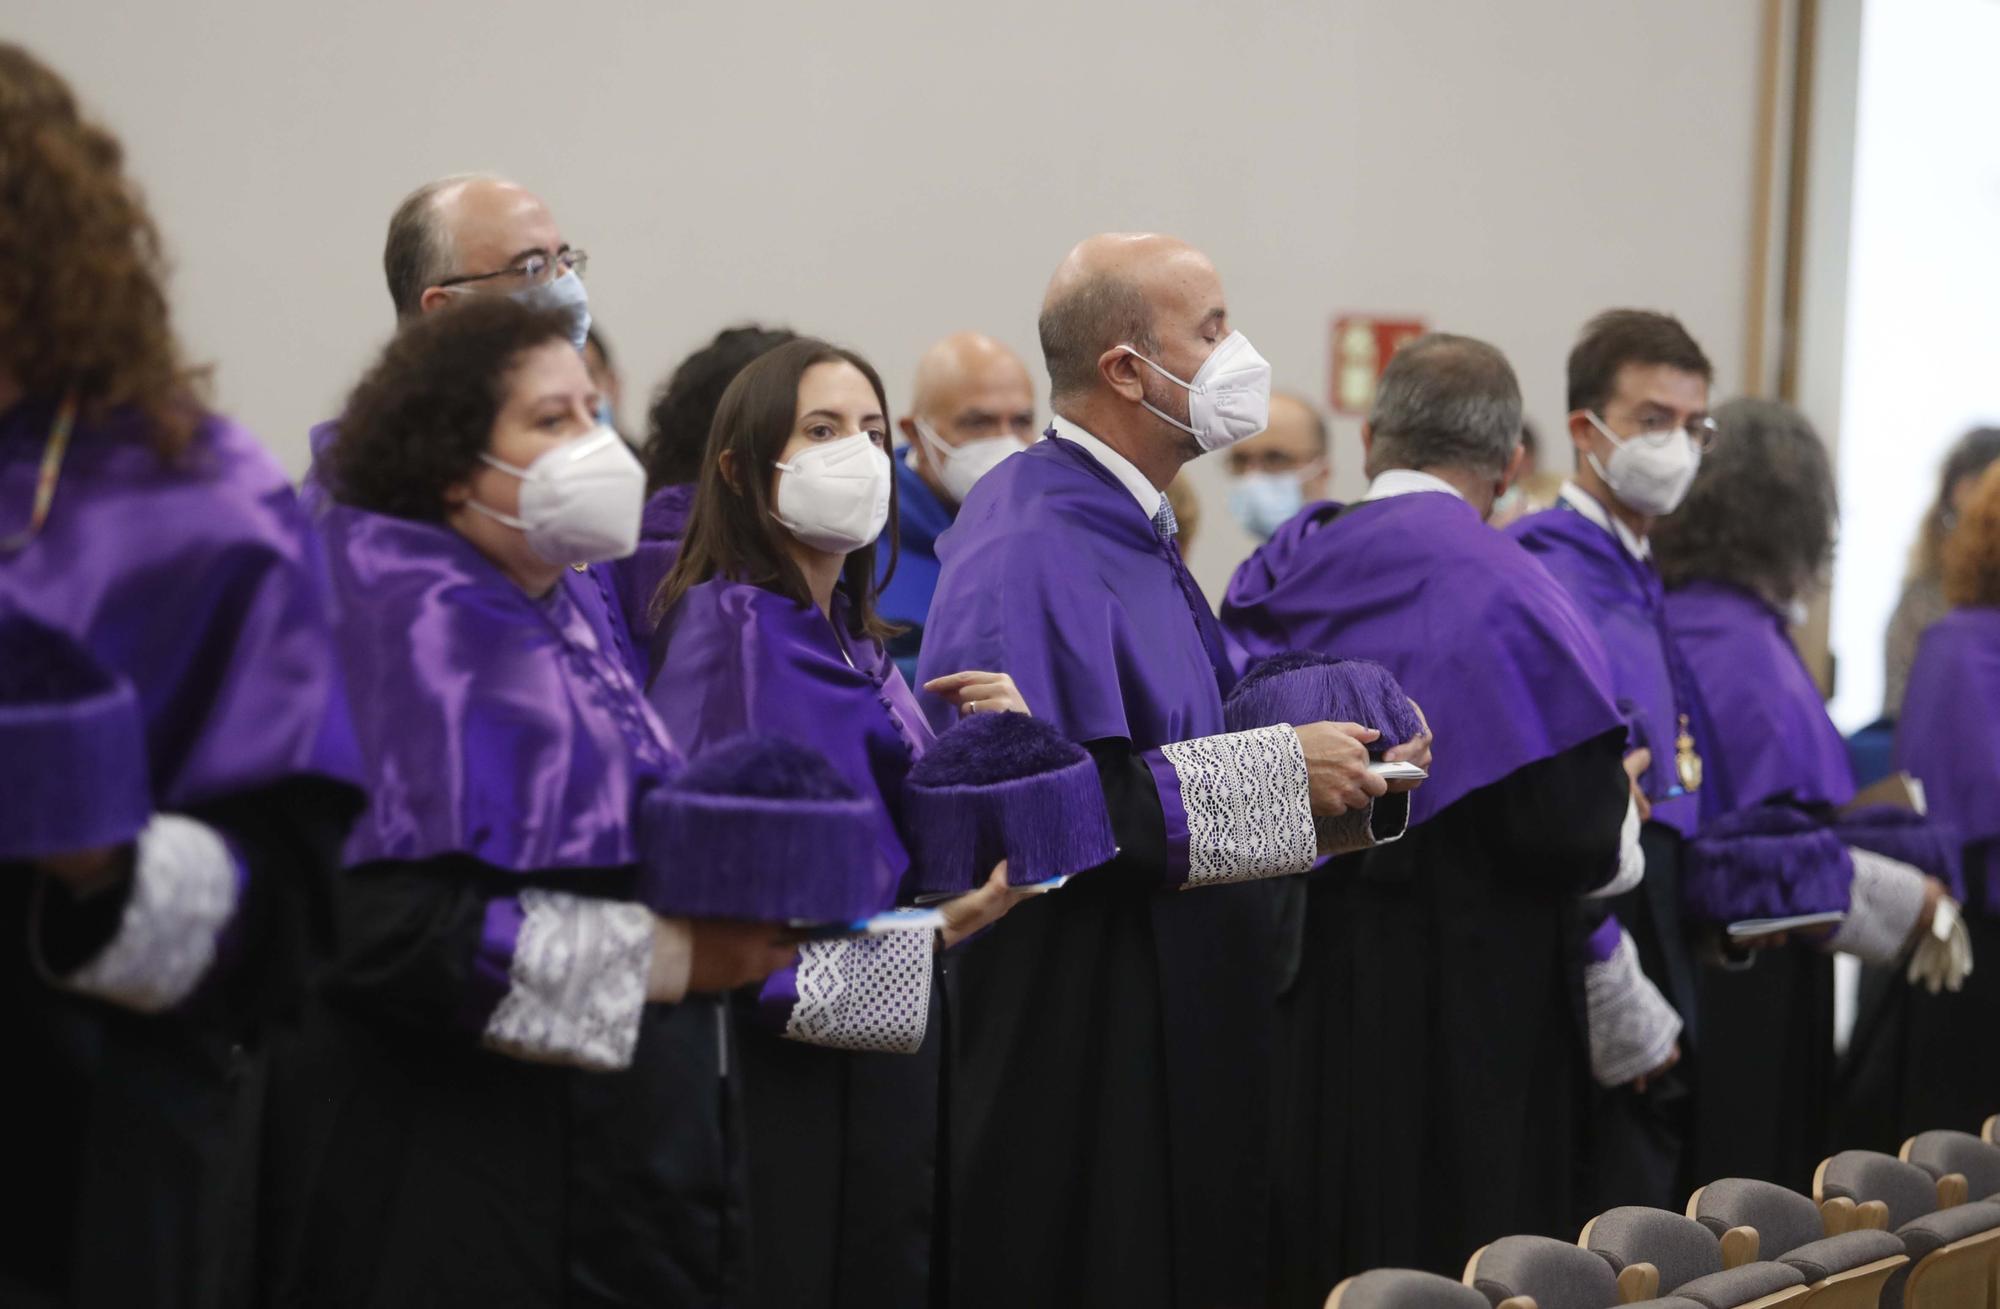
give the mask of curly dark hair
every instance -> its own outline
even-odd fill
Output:
[[[1988,466],[1976,485],[1972,498],[1943,546],[1943,584],[1947,600],[1956,607],[2000,607],[2000,461]]]
[[[721,576],[769,589],[805,605],[813,602],[808,585],[786,548],[787,532],[777,523],[770,477],[754,471],[771,469],[788,441],[796,420],[799,384],[807,370],[817,364],[844,362],[857,368],[870,383],[886,421],[890,411],[878,372],[860,355],[820,340],[800,337],[763,354],[740,371],[722,395],[703,458],[700,478],[681,553],[651,606],[655,614],[665,614],[691,587]],[[887,523],[879,540],[847,554],[839,585],[848,599],[849,628],[854,634],[884,640],[902,630],[877,615],[876,544],[885,539],[892,553],[883,580],[894,574],[897,545],[897,499],[892,479]],[[738,488],[720,473],[720,455],[733,450],[737,468],[752,471]]]
[[[515,365],[523,354],[550,341],[569,342],[571,319],[566,309],[532,309],[503,296],[476,296],[443,311],[412,318],[396,334],[347,398],[331,457],[330,488],[339,502],[385,515],[435,522],[445,517],[445,491],[474,474],[489,443]]]
[[[1726,403],[1714,413],[1720,430],[1714,449],[1705,456],[1684,504],[1656,524],[1650,538],[1659,570],[1669,588],[1702,578],[1744,586],[1777,607],[1791,603],[1823,579],[1833,554],[1839,519],[1835,481],[1823,442],[1802,413],[1778,402],[1745,398]]]
[[[799,338],[789,329],[748,324],[721,330],[711,342],[686,357],[654,395],[648,413],[647,430],[640,453],[646,467],[649,493],[667,485],[694,483],[698,477],[715,414],[724,391],[743,368],[772,349]]]
[[[20,45],[0,42],[0,368],[31,397],[50,399],[74,392],[87,422],[101,420],[113,408],[135,409],[146,421],[148,441],[165,458],[184,450],[203,418],[208,371],[187,366],[171,327],[161,241],[136,186],[123,170],[123,148],[107,130],[83,117],[70,87]]]

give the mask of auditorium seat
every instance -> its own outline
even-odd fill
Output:
[[[1610,1309],[1622,1303],[1617,1277],[1608,1261],[1586,1249],[1551,1238],[1527,1235],[1504,1237],[1478,1250],[1467,1264],[1463,1282],[1481,1293],[1494,1309],[1526,1309],[1529,1301],[1535,1309]]]
[[[1901,1239],[1883,1230],[1855,1230],[1828,1236],[1819,1209],[1805,1196],[1760,1179],[1722,1179],[1696,1191],[1689,1201],[1688,1215],[1720,1239],[1726,1267],[1735,1267],[1759,1257],[1786,1264],[1800,1272],[1808,1284],[1808,1294],[1800,1303],[1800,1309],[1876,1309],[1885,1283],[1909,1262]]]
[[[1903,1144],[1899,1157],[1924,1169],[1939,1185],[1941,1207],[1964,1202],[1965,1198],[1988,1199],[2000,1195],[2000,1148],[1968,1133],[1957,1131],[1937,1130],[1920,1133]],[[1947,1202],[1947,1180],[1954,1176],[1962,1180],[1966,1194]]]
[[[1711,1309],[1736,1309],[1782,1303],[1799,1298],[1786,1292],[1804,1292],[1807,1278],[1797,1270],[1782,1263],[1745,1261],[1727,1268],[1718,1236],[1696,1220],[1665,1210],[1632,1206],[1611,1209],[1587,1223],[1578,1243],[1604,1258],[1617,1271],[1621,1292],[1628,1304],[1663,1293],[1693,1300]],[[1754,1260],[1754,1237],[1745,1231],[1733,1239]]]
[[[1870,1151],[1845,1151],[1824,1161],[1815,1174],[1815,1197],[1830,1216],[1836,1204],[1848,1204],[1855,1214],[1884,1218],[1881,1224],[1903,1241],[1910,1264],[1891,1275],[1881,1292],[1881,1309],[1979,1309],[1989,1303],[2000,1255],[2000,1202],[1977,1201],[1940,1209],[1937,1181],[1916,1165]]]
[[[2000,1145],[2000,1114],[1988,1116],[1982,1127],[1981,1139],[1990,1144]]]
[[[1324,1305],[1324,1309],[1488,1309],[1486,1298],[1473,1288],[1431,1273],[1399,1269],[1380,1269],[1350,1277],[1335,1286]]]

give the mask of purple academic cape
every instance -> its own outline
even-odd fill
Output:
[[[1930,627],[1921,640],[1897,734],[1896,765],[1923,781],[1931,815],[1939,824],[1954,829],[1967,844],[2000,840],[2000,608],[1959,608]]]
[[[419,861],[457,852],[520,874],[554,868],[609,868],[637,861],[632,818],[640,795],[678,765],[678,756],[626,668],[564,585],[537,600],[526,595],[465,539],[443,525],[387,517],[335,504],[320,518],[336,592],[343,600],[338,635],[371,786],[371,806],[350,837],[346,862]]]
[[[643,664],[647,678],[659,667],[653,644],[658,625],[651,610],[660,587],[677,560],[697,488],[690,483],[665,486],[652,493],[645,505],[639,543],[633,554],[603,566],[613,596],[626,626],[627,639]]]
[[[1610,661],[1616,699],[1633,732],[1632,747],[1648,746],[1654,759],[1642,785],[1652,802],[1652,819],[1692,837],[1703,813],[1701,796],[1680,791],[1676,769],[1676,743],[1683,714],[1700,753],[1710,748],[1700,704],[1666,626],[1663,586],[1654,568],[1630,556],[1614,534],[1562,504],[1528,516],[1504,529],[1541,561],[1572,596],[1585,619],[1596,627]]]
[[[1471,505],[1445,492],[1399,495],[1346,510],[1324,503],[1296,516],[1236,571],[1223,605],[1223,626],[1253,661],[1291,648],[1373,660],[1387,666],[1448,746],[1437,757],[1429,780],[1411,795],[1413,824],[1522,768],[1624,727],[1603,645],[1561,585],[1525,550],[1485,525]]]

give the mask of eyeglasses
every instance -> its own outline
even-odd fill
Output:
[[[1638,432],[1628,435],[1615,432],[1601,415],[1590,411],[1586,411],[1606,435],[1615,437],[1618,441],[1635,440],[1654,445],[1663,444],[1682,428],[1672,417],[1661,415],[1649,417]],[[1704,416],[1687,422],[1684,426],[1691,443],[1698,452],[1706,453],[1712,449],[1719,435],[1719,425],[1713,418]]]
[[[530,283],[538,283],[559,276],[561,272],[572,272],[580,278],[584,276],[588,261],[588,254],[581,249],[565,248],[552,257],[540,252],[529,254],[513,265],[493,272],[447,278],[435,284],[442,288],[463,285],[506,277],[518,277]]]

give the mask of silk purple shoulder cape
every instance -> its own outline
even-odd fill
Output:
[[[1853,800],[1855,788],[1847,751],[1805,666],[1787,634],[1782,617],[1748,591],[1705,579],[1668,593],[1665,602],[1669,626],[1698,688],[1713,730],[1706,743],[1707,786],[1715,787],[1715,802],[1725,813],[1777,799],[1802,805],[1842,807]]]
[[[348,864],[462,854],[513,872],[625,865],[637,860],[633,824],[635,801],[678,765],[678,756],[628,671],[563,585],[538,600],[526,595],[465,539],[442,525],[386,517],[335,504],[320,518],[341,618],[336,635],[355,704],[355,722],[370,779],[371,805],[348,841]]]
[[[134,687],[144,722],[152,793],[157,808],[172,812],[298,776],[353,785],[361,774],[330,634],[318,545],[282,472],[249,432],[223,417],[209,417],[181,457],[165,462],[145,442],[143,421],[133,415],[115,415],[100,424],[80,424],[69,446],[47,522],[19,553],[0,556],[0,604],[68,633]],[[0,534],[25,526],[54,405],[27,400],[0,417]]]
[[[677,560],[697,487],[691,484],[666,485],[651,494],[645,504],[639,543],[633,554],[601,566],[625,625],[630,645],[644,665],[648,679],[657,666],[654,640],[658,626],[652,616],[652,605],[661,585]]]
[[[1687,714],[1697,750],[1705,756],[1710,747],[1706,718],[1691,678],[1682,666],[1666,625],[1663,585],[1652,566],[1632,558],[1613,534],[1572,509],[1560,506],[1524,517],[1504,530],[1536,556],[1571,594],[1584,618],[1596,628],[1609,659],[1617,702],[1633,732],[1632,746],[1649,746],[1654,760],[1642,784],[1652,802],[1652,818],[1692,837],[1705,809],[1702,795],[1680,793],[1676,769],[1676,744],[1680,715]]]
[[[1920,642],[1895,743],[1897,766],[1923,781],[1932,817],[1970,843],[2000,840],[2000,608],[1959,608],[1928,628]]]
[[[909,689],[879,643],[843,634],[834,624],[845,622],[845,605],[836,597],[833,623],[813,607],[761,587],[714,578],[691,589],[665,618],[659,634],[661,665],[647,694],[676,743],[690,754],[744,732],[781,737],[811,747],[826,757],[857,792],[875,803],[879,856],[901,882],[911,863],[900,830],[903,782],[913,763],[932,742],[932,734]]]
[[[1289,649],[1375,660],[1393,673],[1444,742],[1428,781],[1412,793],[1412,822],[1419,822],[1529,764],[1555,756],[1623,726],[1603,645],[1563,588],[1527,551],[1484,524],[1470,504],[1444,492],[1424,492],[1365,503],[1342,513],[1338,505],[1320,504],[1294,517],[1236,571],[1223,604],[1223,627],[1253,661]]]

